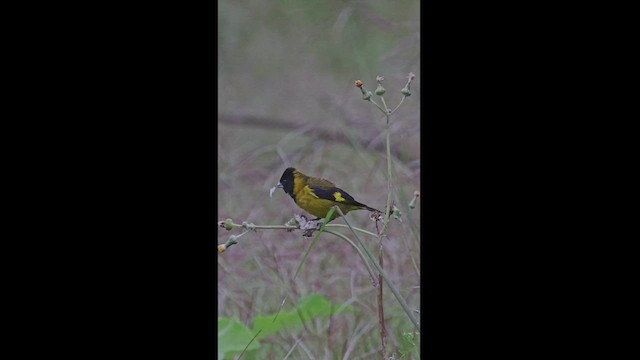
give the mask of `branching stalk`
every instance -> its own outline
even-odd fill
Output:
[[[348,226],[357,241],[358,245],[363,249],[366,255],[371,262],[382,277],[387,285],[390,289],[414,325],[419,331],[420,327],[418,322],[413,313],[406,303],[404,299],[400,294],[391,281],[388,276],[380,266],[373,256],[367,248],[359,238],[355,231],[350,224],[342,212],[339,207],[335,206],[336,210],[341,214],[345,222]]]

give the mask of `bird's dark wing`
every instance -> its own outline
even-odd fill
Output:
[[[330,181],[325,179],[309,177],[308,180],[307,180],[310,186],[320,188],[336,188],[336,185]]]
[[[330,200],[347,205],[362,206],[364,205],[356,201],[353,197],[343,190],[339,188],[335,187],[320,187],[312,185],[309,185],[315,195],[320,198]]]

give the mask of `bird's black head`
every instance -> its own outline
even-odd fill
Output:
[[[286,193],[293,197],[294,181],[294,172],[296,172],[296,168],[288,167],[284,172],[280,179],[279,185],[281,186]]]

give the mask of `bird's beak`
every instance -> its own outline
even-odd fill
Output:
[[[277,188],[283,188],[283,185],[279,182],[277,185],[270,189],[270,197],[272,197],[273,193],[276,189]]]

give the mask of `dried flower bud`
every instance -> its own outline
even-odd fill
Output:
[[[233,220],[229,218],[223,222],[219,225],[227,230],[232,230],[233,228]]]
[[[363,100],[365,100],[369,101],[372,95],[373,94],[369,91],[365,91],[363,84],[360,80],[357,80],[356,82],[356,86],[359,87],[360,90],[363,96]]]
[[[375,221],[383,221],[384,217],[384,214],[380,212],[376,211],[372,211],[369,215],[370,220]]]
[[[226,250],[227,246],[225,244],[221,244],[217,246],[218,253],[222,253]]]
[[[401,215],[402,217],[402,214],[399,208],[394,205],[393,204],[391,213],[394,218],[402,222]]]
[[[376,80],[379,84],[383,82],[384,81],[384,77],[379,75],[376,78]]]
[[[406,85],[405,86],[401,91],[401,93],[405,96],[409,96],[411,95],[410,86],[411,82],[415,77],[415,73],[414,75],[411,71],[408,76],[408,80]]]
[[[414,190],[414,196],[408,205],[408,206],[410,209],[414,209],[416,205],[416,202],[419,196],[420,196],[420,192],[416,190],[415,192]]]

